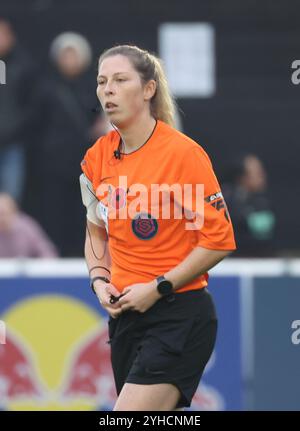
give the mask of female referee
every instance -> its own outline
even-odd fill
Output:
[[[196,142],[174,128],[174,105],[160,61],[157,57],[135,46],[121,45],[104,51],[99,60],[97,94],[103,109],[114,129],[98,139],[86,153],[81,165],[83,173],[80,178],[83,202],[87,209],[87,232],[85,246],[85,255],[91,279],[91,286],[109,315],[108,327],[112,366],[118,398],[113,411],[136,410],[155,411],[181,410],[189,406],[214,347],[217,329],[217,319],[213,301],[207,289],[209,270],[236,248],[232,224],[208,155]]]

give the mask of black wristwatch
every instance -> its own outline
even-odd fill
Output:
[[[156,278],[157,282],[157,289],[159,293],[163,296],[166,296],[171,294],[174,293],[173,288],[173,284],[163,276],[160,276]]]
[[[94,293],[96,294],[96,292],[94,288],[94,282],[99,279],[107,283],[110,283],[110,280],[107,278],[103,276],[97,276],[93,278],[90,281],[90,286]]]

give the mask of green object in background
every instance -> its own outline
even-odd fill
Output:
[[[247,219],[248,226],[254,236],[258,239],[268,239],[272,237],[272,235],[275,223],[275,218],[274,214],[270,211],[260,211],[258,212],[254,212],[249,215]]]

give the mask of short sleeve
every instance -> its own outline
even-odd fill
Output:
[[[188,184],[192,192],[189,199],[182,198],[182,208],[187,216],[187,220],[191,222],[195,221],[197,215],[201,222],[198,227],[193,229],[195,233],[196,242],[196,246],[201,246],[208,249],[231,250],[235,250],[236,247],[232,223],[227,206],[222,194],[221,189],[213,169],[212,164],[206,152],[199,145],[192,148],[188,148],[181,160],[179,176],[179,182],[181,186]]]
[[[81,162],[81,168],[83,172],[92,183],[94,179],[95,171],[96,166],[99,166],[99,157],[100,153],[99,151],[101,138],[99,138],[92,147],[89,148],[86,152],[82,161]]]

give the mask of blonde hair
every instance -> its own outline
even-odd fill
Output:
[[[163,69],[162,62],[159,58],[145,50],[133,45],[119,45],[103,51],[99,59],[99,67],[105,58],[117,55],[122,55],[127,57],[131,62],[133,66],[140,76],[143,83],[145,84],[150,80],[155,80],[156,84],[156,90],[154,95],[150,101],[150,111],[154,118],[161,120],[173,127],[175,126],[175,117],[176,105],[169,89],[165,73]]]

